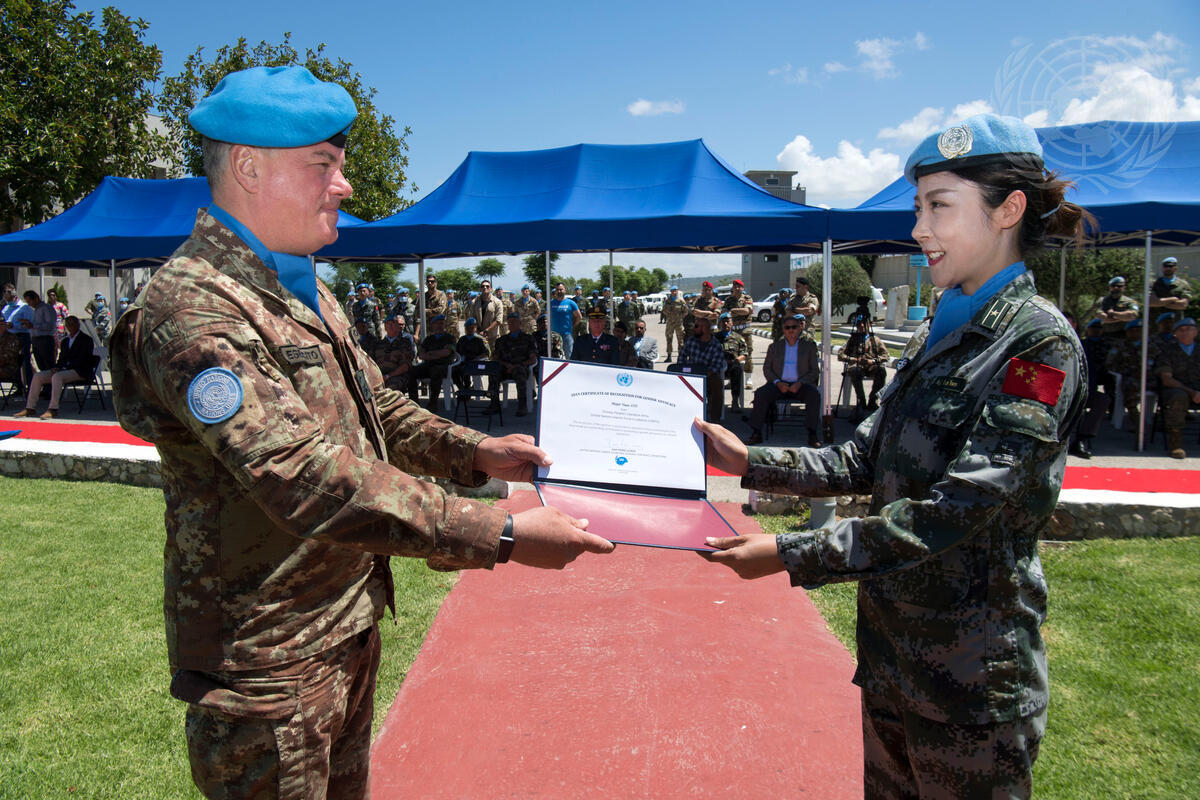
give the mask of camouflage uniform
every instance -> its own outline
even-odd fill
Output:
[[[817,450],[752,447],[743,487],[808,496],[872,494],[868,517],[839,520],[832,528],[781,535],[777,547],[794,585],[809,587],[858,579],[858,664],[854,679],[867,697],[873,694],[947,732],[954,726],[991,726],[991,734],[1006,735],[997,726],[1022,723],[1022,730],[1037,729],[1048,700],[1045,651],[1039,628],[1045,617],[1047,591],[1038,555],[1038,538],[1049,522],[1062,484],[1069,440],[1084,406],[1086,379],[1080,342],[1056,309],[1036,294],[1031,274],[1025,273],[1006,285],[966,324],[927,349],[928,322],[918,331],[881,399],[881,408],[859,426],[849,443]],[[870,739],[878,719],[864,713],[867,796],[886,795],[887,769],[873,766]],[[950,774],[963,755],[948,733],[937,762]],[[1044,381],[1040,400],[1028,398],[1030,374]],[[1007,765],[986,761],[1001,782]]]
[[[494,351],[496,339],[500,332],[506,318],[503,309],[503,303],[492,293],[486,302],[481,294],[472,300],[467,315],[476,319],[478,327],[478,333],[486,339],[490,350]],[[493,331],[488,330],[493,322],[499,323]]]
[[[750,324],[753,313],[753,299],[744,291],[736,298],[731,294],[724,302],[722,306],[723,311],[730,312],[733,324],[733,331],[737,333],[743,338],[747,351],[747,357],[741,366],[748,377],[753,371],[753,341],[754,337],[750,330]],[[744,309],[748,312],[743,315],[735,314],[734,309]]]
[[[1156,369],[1159,376],[1168,375],[1192,390],[1200,389],[1200,348],[1194,344],[1192,354],[1188,355],[1177,341],[1165,346],[1156,362]],[[1191,401],[1187,392],[1177,387],[1161,387],[1161,393],[1164,410],[1164,423],[1168,434],[1182,430]]]
[[[365,321],[370,332],[378,339],[382,334],[381,319],[379,305],[372,297],[357,299],[352,306],[353,312],[352,320],[355,324],[360,321]]]
[[[864,391],[863,381],[864,377],[872,378],[871,401],[875,401],[886,380],[886,364],[890,355],[884,342],[875,334],[861,334],[856,331],[850,337],[838,356],[838,360],[846,364],[845,373],[851,380],[859,406],[864,406],[868,403]]]
[[[627,336],[623,338],[617,336],[619,343],[619,352],[618,363],[623,366],[637,367],[638,363],[638,358],[636,348],[633,342]]]
[[[515,302],[516,307],[520,316],[521,324],[521,330],[526,333],[532,334],[536,327],[536,320],[541,311],[540,303],[531,296],[527,298],[523,296],[518,298]]]
[[[415,360],[415,343],[412,336],[406,333],[401,333],[392,341],[386,337],[376,342],[373,348],[368,351],[379,367],[388,387],[401,391],[407,391],[409,380],[408,370],[394,376],[390,374],[405,364],[410,369]]]
[[[494,360],[500,363],[504,370],[504,380],[512,380],[516,383],[518,408],[526,409],[527,382],[531,367],[528,362],[533,356],[535,365],[537,355],[536,342],[531,334],[520,331],[515,334],[509,333],[497,339],[494,351]],[[498,396],[499,385],[489,387],[494,397]]]
[[[772,342],[783,337],[782,326],[786,315],[787,301],[781,297],[777,297],[772,306],[772,330],[771,334]]]
[[[445,315],[447,306],[447,296],[440,290],[431,291],[427,289],[425,292],[425,324],[419,333],[427,335],[431,329],[429,323],[435,315],[440,314]]]
[[[444,475],[461,483],[482,485],[485,475],[473,471],[475,448],[485,436],[429,414],[384,385],[377,365],[355,345],[348,322],[330,292],[317,282],[323,320],[280,284],[277,277],[229,230],[202,210],[191,236],[159,270],[114,330],[111,351],[115,410],[123,428],[157,446],[166,501],[165,600],[166,641],[175,695],[187,701],[194,777],[200,786],[226,783],[231,762],[207,760],[223,736],[241,763],[278,744],[275,761],[290,771],[316,770],[326,758],[333,776],[366,775],[376,646],[366,642],[393,593],[387,555],[422,557],[436,570],[492,566],[507,513],[471,499],[454,497],[410,474]],[[360,713],[343,723],[358,738],[341,740],[333,753],[319,751],[305,731],[322,726],[321,709],[310,709],[294,675],[325,671],[328,659],[341,660]],[[227,419],[206,423],[192,412],[192,402],[233,412]],[[335,698],[343,689],[322,685],[317,700]],[[202,378],[217,378],[217,394],[204,392]],[[233,386],[242,389],[240,403],[225,403]],[[247,741],[255,729],[267,743]],[[357,668],[364,651],[370,664]]]
[[[459,338],[456,344],[456,352],[461,358],[460,363],[452,368],[451,374],[455,384],[461,388],[467,388],[470,381],[464,370],[464,365],[470,362],[480,360],[489,360],[491,351],[485,338],[477,334],[465,334]]]
[[[434,359],[429,359],[422,355],[424,360],[411,369],[408,388],[408,396],[414,403],[418,402],[419,383],[421,379],[429,379],[429,396],[427,409],[435,412],[443,383],[454,357],[456,342],[456,337],[444,331],[440,334],[430,334],[423,339],[420,348],[421,354],[426,354],[445,349],[450,351],[449,355]]]
[[[1189,282],[1184,278],[1177,276],[1174,281],[1169,283],[1160,275],[1151,286],[1151,297],[1166,298],[1171,297],[1180,298],[1191,301],[1192,295]]]
[[[793,293],[785,307],[785,317],[790,317],[796,314],[804,314],[809,321],[810,325],[820,312],[820,302],[815,294],[810,291],[801,296]]]
[[[617,319],[625,324],[628,331],[632,331],[634,322],[643,316],[639,313],[638,302],[631,300],[624,300],[617,305],[616,314]]]
[[[1116,299],[1110,293],[1102,298],[1098,304],[1099,310],[1120,312],[1127,311],[1139,311],[1140,307],[1134,299],[1122,294]],[[1101,328],[1105,336],[1110,339],[1117,340],[1124,338],[1124,333],[1126,321],[1118,322],[1102,322]]]
[[[1140,401],[1142,352],[1140,335],[1135,339],[1130,339],[1123,334],[1123,338],[1110,344],[1105,359],[1105,366],[1108,371],[1116,374],[1121,385],[1126,413],[1136,416]],[[1156,336],[1151,336],[1148,341],[1147,358],[1147,391],[1155,391],[1150,382],[1156,374],[1156,369],[1163,346]]]
[[[744,369],[743,363],[738,362],[739,356],[745,356],[749,362],[750,354],[747,338],[734,331],[727,332],[720,331],[713,335],[722,345],[726,359],[727,365],[724,377],[730,381],[732,398],[744,398],[744,389],[743,381]]]
[[[444,313],[445,317],[445,330],[456,338],[460,337],[462,334],[460,323],[462,316],[462,303],[456,299],[451,300],[447,298],[446,308]]]
[[[689,310],[688,304],[681,296],[673,299],[669,296],[663,301],[662,314],[666,327],[666,340],[667,359],[671,360],[676,344],[680,349],[686,335],[684,324],[684,318]]]
[[[566,357],[564,353],[564,343],[561,335],[556,332],[549,331],[550,337],[550,346],[551,350],[550,357],[562,359]],[[534,339],[537,352],[540,358],[546,355],[546,341],[547,331],[535,331],[532,335]]]

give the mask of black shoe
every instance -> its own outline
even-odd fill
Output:
[[[813,448],[818,448],[822,446],[816,431],[810,430],[808,433],[808,447]]]
[[[879,407],[878,398],[878,394],[872,394],[868,401],[867,407],[868,413],[875,412]]]
[[[1078,438],[1069,448],[1069,454],[1084,459],[1091,459],[1093,455],[1087,442]]]
[[[764,441],[761,432],[754,432],[746,439],[745,444],[749,446],[752,446],[760,444]]]

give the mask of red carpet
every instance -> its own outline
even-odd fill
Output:
[[[153,446],[146,442],[127,433],[116,423],[101,423],[93,424],[50,421],[31,421],[22,419],[0,419],[0,430],[21,430],[18,438],[44,441],[83,442]]]
[[[503,564],[493,572],[467,571],[445,601],[373,747],[371,788],[374,798],[679,798],[861,797],[861,740],[858,691],[850,682],[854,667],[850,655],[829,632],[803,590],[791,589],[784,575],[749,583],[689,552],[620,546],[612,555],[583,557],[559,574]],[[721,504],[720,510],[740,531],[758,530],[736,504]],[[515,510],[537,504],[533,492],[522,492],[501,504]]]
[[[1063,489],[1076,489],[1108,490],[1130,492],[1159,492],[1200,493],[1200,470],[1132,469],[1088,467],[1068,467],[1065,473]]]

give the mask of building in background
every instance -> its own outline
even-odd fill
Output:
[[[742,279],[747,293],[757,301],[783,288],[790,288],[791,253],[743,253],[742,258]],[[749,170],[744,176],[776,197],[801,204],[805,202],[806,193],[804,187],[792,188],[795,171],[779,170]]]

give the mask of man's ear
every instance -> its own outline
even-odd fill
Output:
[[[231,147],[229,155],[229,168],[233,178],[244,191],[250,194],[254,194],[258,192],[263,155],[260,149],[245,145],[236,144]]]

